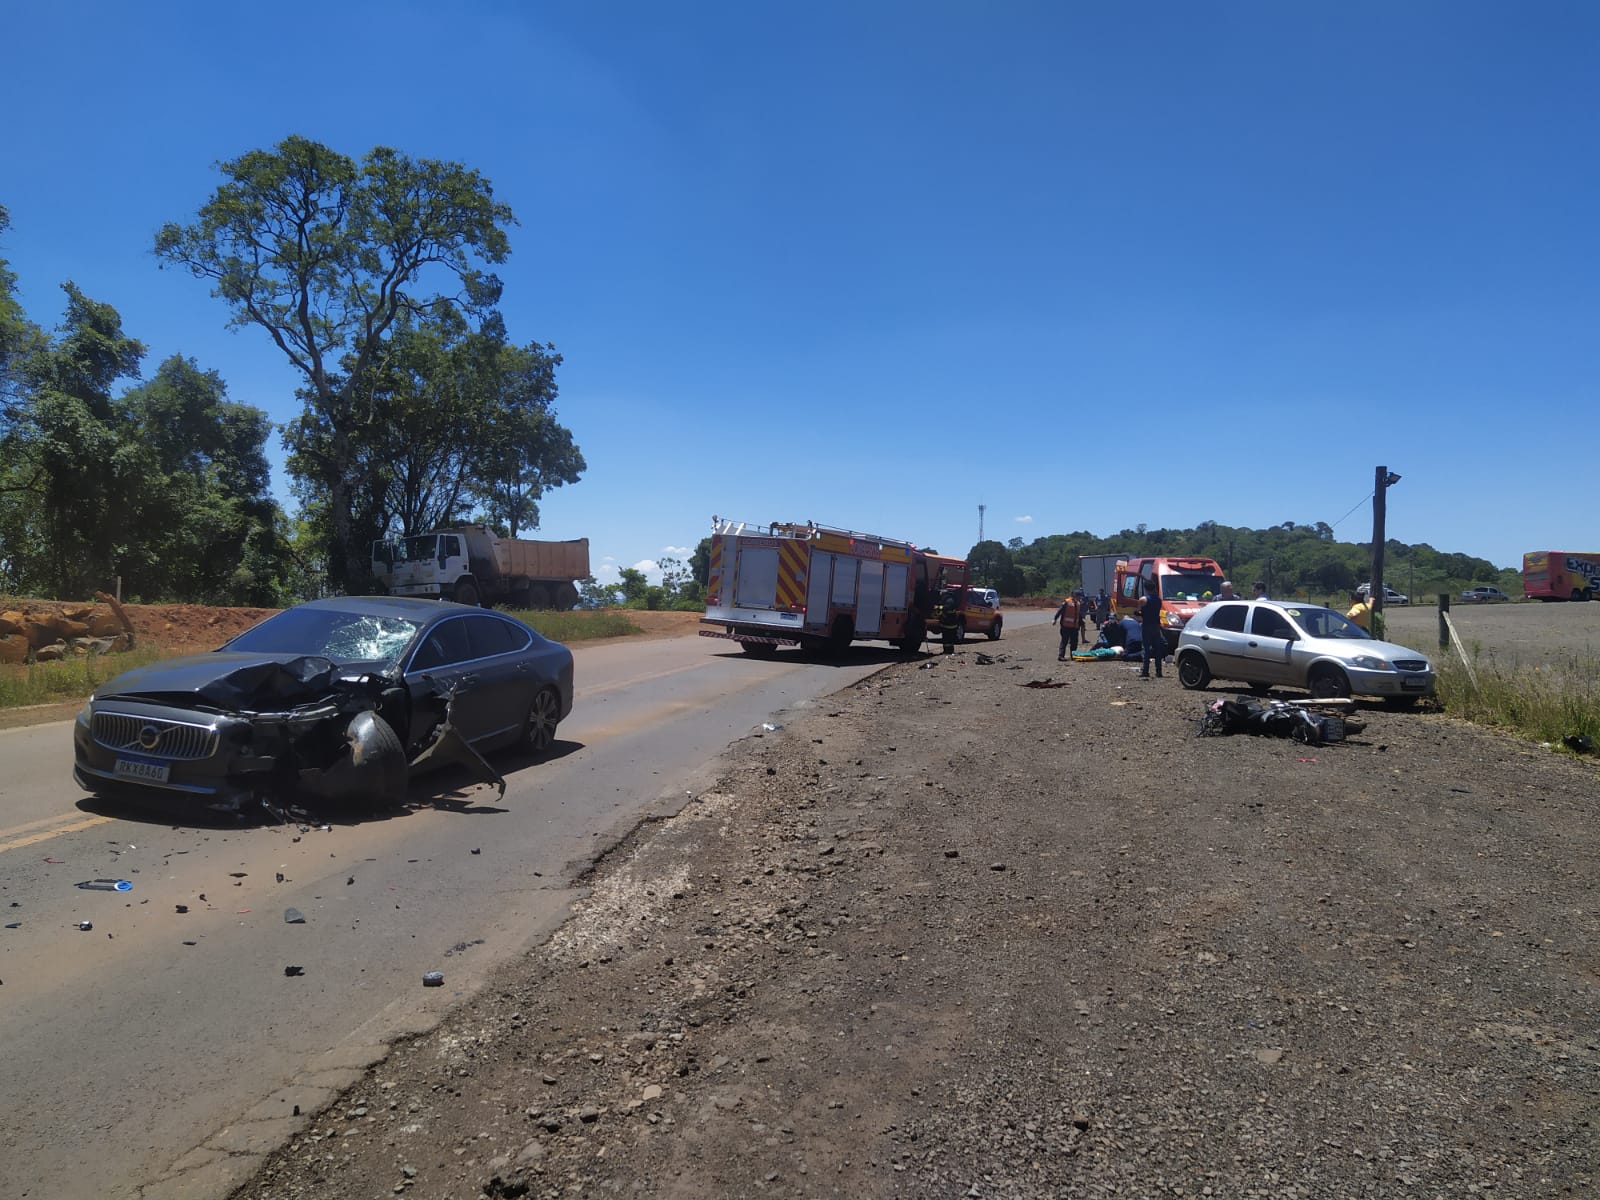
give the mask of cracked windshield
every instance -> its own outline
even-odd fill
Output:
[[[418,625],[398,618],[303,609],[296,609],[281,613],[228,643],[225,649],[232,651],[311,654],[320,655],[338,663],[389,660],[398,656],[416,633]]]

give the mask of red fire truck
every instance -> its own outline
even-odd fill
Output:
[[[1600,553],[1540,551],[1524,554],[1524,597],[1547,601],[1584,601],[1596,599],[1600,594]]]
[[[923,551],[909,542],[809,523],[776,523],[764,526],[713,517],[706,610],[700,635],[733,640],[747,653],[768,658],[782,646],[796,646],[815,654],[835,654],[859,640],[888,641],[907,653],[921,647],[941,591],[954,585],[966,596],[967,563]]]

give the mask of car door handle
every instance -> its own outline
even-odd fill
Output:
[[[1252,648],[1258,648],[1258,643],[1254,641],[1248,641],[1248,646]]]

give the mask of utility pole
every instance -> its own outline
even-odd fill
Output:
[[[978,541],[981,543],[984,539],[984,516],[986,508],[986,504],[980,503],[978,505],[979,518]]]
[[[1389,472],[1388,467],[1380,465],[1375,470],[1375,488],[1373,496],[1373,553],[1372,577],[1369,583],[1369,597],[1375,613],[1382,613],[1384,598],[1384,558],[1386,535],[1386,489],[1402,479],[1399,474]]]

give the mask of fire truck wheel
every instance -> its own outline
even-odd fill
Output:
[[[532,584],[529,589],[529,604],[531,608],[538,610],[544,610],[551,607],[551,601],[549,589],[545,585],[539,584]]]
[[[457,584],[454,590],[453,599],[458,603],[471,606],[477,606],[479,602],[479,593],[474,583],[470,581],[464,581]]]
[[[826,642],[825,653],[831,658],[842,656],[848,648],[853,638],[853,623],[849,617],[840,616],[835,619]]]
[[[1002,629],[1002,620],[997,616],[988,634],[989,640],[997,640],[1001,637]]]
[[[802,655],[808,659],[815,660],[821,660],[827,657],[829,642],[827,638],[812,636],[802,636],[800,644]]]
[[[912,620],[905,635],[895,643],[896,647],[904,653],[911,654],[919,653],[926,636],[926,626],[923,620],[917,618]]]
[[[743,641],[739,643],[742,652],[755,658],[768,659],[775,657],[777,649],[776,645],[769,643]]]

